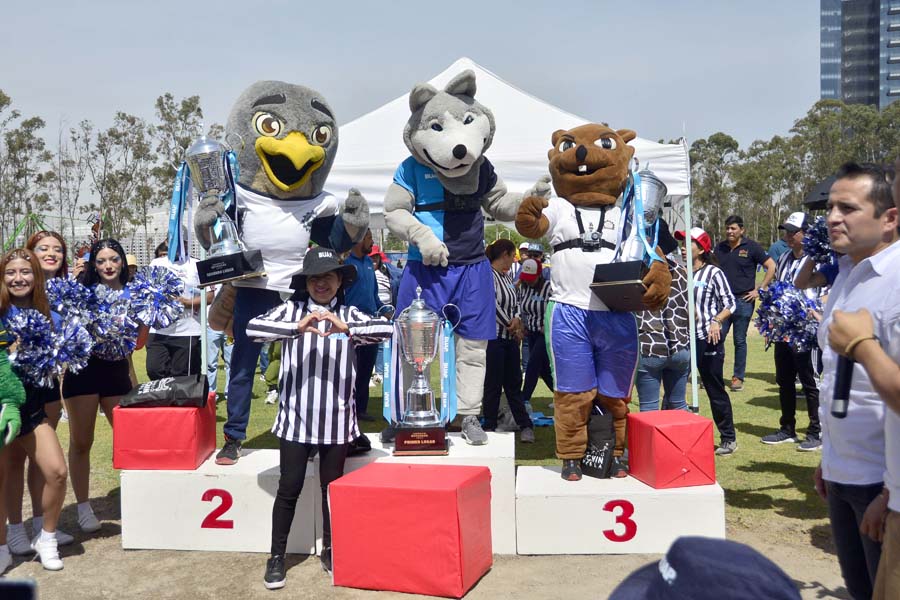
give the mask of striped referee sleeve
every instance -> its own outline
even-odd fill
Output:
[[[713,273],[711,278],[711,282],[714,288],[715,293],[721,304],[721,310],[727,309],[733,314],[736,307],[736,300],[734,295],[731,290],[723,271],[717,268]]]
[[[248,337],[257,342],[264,342],[279,339],[298,337],[300,333],[296,325],[300,319],[300,304],[290,300],[276,307],[264,314],[251,320],[247,325],[246,332]]]
[[[374,317],[367,314],[354,307],[348,307],[346,323],[349,329],[351,341],[354,345],[362,345],[379,343],[390,337],[393,333],[393,324],[384,317]]]

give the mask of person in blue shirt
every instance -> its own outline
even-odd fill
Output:
[[[350,252],[344,263],[356,267],[357,280],[345,290],[345,304],[357,308],[368,315],[378,315],[385,304],[378,298],[378,289],[373,262],[369,256],[372,250],[373,243],[372,232],[368,230],[362,240],[351,248]],[[356,351],[356,361],[355,399],[358,421],[375,421],[375,418],[367,413],[369,398],[369,384],[378,354],[378,344],[360,346]]]
[[[783,239],[779,238],[770,246],[767,253],[775,262],[777,264],[781,256],[786,253],[789,249],[788,245]]]

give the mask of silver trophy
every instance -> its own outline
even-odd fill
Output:
[[[655,224],[662,211],[667,193],[667,187],[663,181],[657,177],[655,173],[646,169],[638,173],[640,178],[643,204],[645,225],[649,228]]]
[[[257,251],[248,251],[238,235],[236,225],[227,214],[223,213],[218,217],[217,226],[210,227],[210,236],[211,244],[208,258],[197,264],[201,286],[211,285],[233,280],[259,276],[263,274],[261,253]],[[192,144],[185,154],[185,161],[190,172],[192,186],[199,193],[201,205],[207,199],[224,197],[233,187],[225,165],[228,148],[223,144],[206,136],[202,136]]]
[[[430,387],[427,375],[438,350],[438,339],[441,326],[441,319],[438,314],[428,308],[421,298],[421,288],[416,288],[417,297],[408,307],[401,312],[396,321],[400,336],[400,349],[404,360],[414,368],[414,379],[411,386],[407,391],[404,411],[400,420],[400,426],[416,428],[443,427],[442,420],[435,406],[434,394]]]

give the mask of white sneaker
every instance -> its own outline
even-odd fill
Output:
[[[5,547],[0,546],[0,577],[11,566],[13,561],[11,552]]]
[[[91,509],[90,512],[84,513],[79,511],[78,519],[78,523],[82,531],[86,533],[92,533],[100,530],[101,524]]]
[[[57,529],[55,533],[58,545],[63,546],[72,544],[74,541],[74,537],[61,529]],[[40,528],[33,532],[35,536],[40,534]],[[29,546],[29,552],[30,550],[30,544]]]
[[[47,540],[41,540],[41,535],[37,536],[32,544],[32,548],[37,554],[36,559],[40,561],[44,569],[52,571],[63,570],[63,563],[59,556],[57,539],[54,537]]]
[[[66,422],[66,424],[69,420],[68,414],[66,409],[62,407],[60,421],[62,422]]]
[[[32,554],[31,541],[27,534],[23,523],[17,524],[9,524],[7,528],[7,545],[11,554],[20,555],[28,555]]]
[[[269,390],[265,398],[265,403],[271,405],[278,403],[278,390]]]

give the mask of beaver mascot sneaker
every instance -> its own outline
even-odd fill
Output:
[[[574,481],[581,479],[580,463],[587,447],[587,425],[592,406],[596,401],[613,416],[616,437],[612,475],[622,477],[627,474],[621,460],[624,450],[628,406],[639,353],[637,324],[633,313],[611,311],[591,291],[595,266],[616,261],[627,232],[628,215],[621,210],[630,175],[629,166],[635,150],[626,143],[636,138],[635,132],[627,129],[617,130],[598,124],[588,124],[566,131],[556,131],[552,136],[552,148],[548,153],[550,175],[556,197],[531,196],[524,199],[517,213],[516,228],[523,236],[536,239],[547,235],[553,247],[552,290],[545,327],[556,383],[554,399],[557,456],[563,460],[562,478]],[[642,300],[649,309],[661,308],[667,301],[671,279],[666,263],[653,259],[643,281],[647,289]]]

